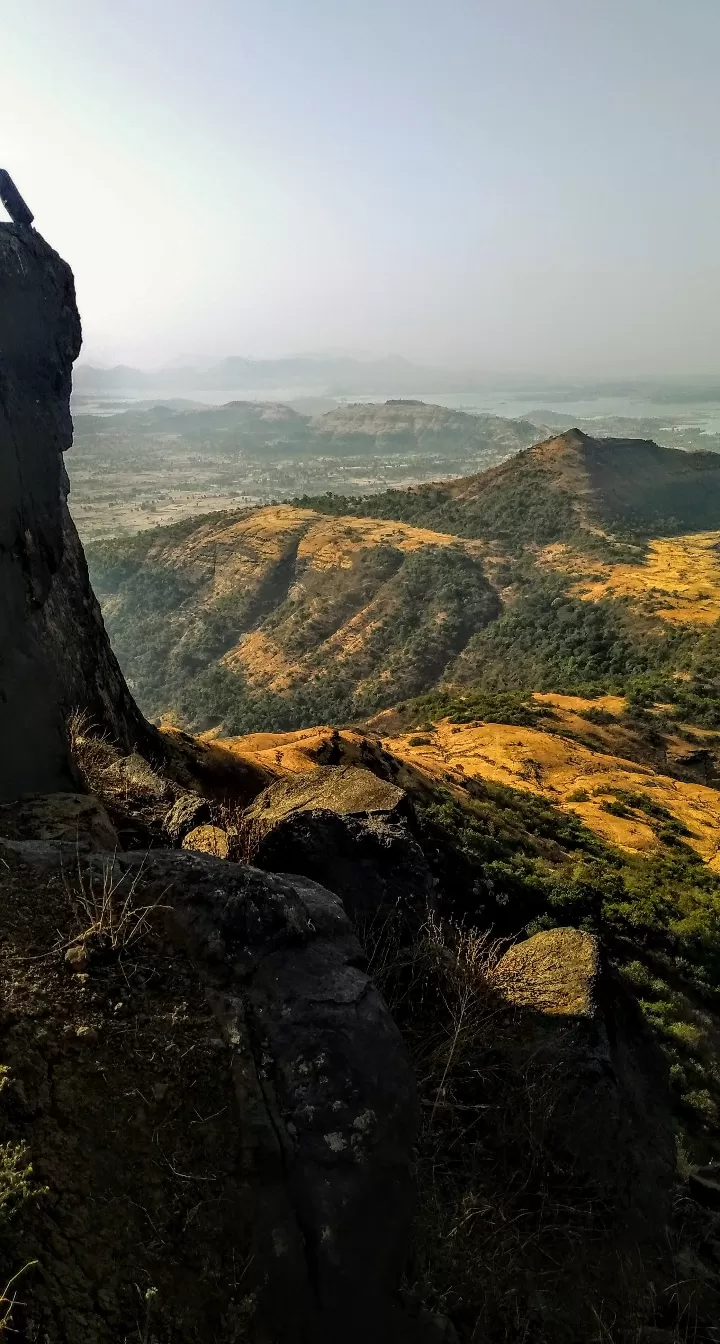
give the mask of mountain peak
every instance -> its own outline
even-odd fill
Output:
[[[578,428],[571,428],[533,446],[531,451],[536,460],[543,457],[552,458],[571,452],[582,450],[594,442],[591,437]]]

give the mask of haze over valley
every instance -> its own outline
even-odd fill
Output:
[[[567,382],[512,379],[424,369],[401,360],[381,361],[309,357],[280,361],[224,360],[204,370],[183,367],[142,374],[138,370],[77,367],[74,392],[75,448],[68,462],[72,486],[71,507],[83,538],[118,534],[237,504],[263,504],[308,493],[359,494],[477,471],[562,428],[577,426],[592,434],[650,437],[665,446],[720,451],[720,386],[710,379],[661,379]]]

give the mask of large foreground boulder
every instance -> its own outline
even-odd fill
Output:
[[[67,508],[68,480],[62,460],[73,439],[69,405],[72,364],[80,349],[81,334],[71,270],[32,228],[0,223],[0,742],[0,801],[25,793],[67,789],[77,782],[69,757],[67,723],[73,709],[86,710],[100,727],[130,750],[136,744],[149,745],[153,733],[133,702],[106,637],[100,611],[90,587],[83,552]]]
[[[278,1344],[329,1344],[395,1340],[404,1328],[395,1300],[413,1209],[411,1154],[418,1121],[414,1074],[399,1033],[384,1002],[363,969],[361,952],[339,899],[312,881],[269,874],[203,855],[158,850],[150,855],[121,855],[114,861],[114,881],[140,883],[144,899],[165,906],[169,937],[190,954],[231,1053],[240,1137],[255,1189],[255,1271],[265,1338]]]
[[[262,792],[246,814],[246,827],[255,829],[253,840],[253,862],[265,870],[302,874],[336,891],[361,934],[396,918],[409,928],[423,923],[434,903],[434,882],[425,855],[412,833],[412,807],[404,791],[359,766],[330,766],[279,781]]]
[[[492,982],[504,1000],[517,1010],[508,1038],[514,1051],[540,1062],[551,1085],[548,1092],[557,1139],[573,1158],[579,1179],[622,1213],[631,1240],[661,1240],[670,1212],[676,1161],[667,1062],[642,1019],[637,1004],[607,963],[597,937],[569,927],[543,931],[509,949],[496,966]]]

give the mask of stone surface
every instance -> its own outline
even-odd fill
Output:
[[[133,703],[106,637],[100,611],[90,588],[83,552],[67,508],[68,481],[62,456],[73,440],[69,404],[72,364],[79,351],[81,335],[71,270],[34,230],[0,223],[0,594],[0,742],[0,801],[26,793],[71,789],[77,782],[68,752],[67,719],[74,709],[86,709],[101,729],[106,730],[129,750],[153,734]]]
[[[69,970],[77,974],[81,974],[85,972],[90,964],[90,958],[87,949],[82,942],[69,947],[65,954],[65,962]]]
[[[208,801],[196,793],[183,793],[175,801],[164,818],[163,827],[166,834],[174,841],[182,840],[184,836],[200,825],[209,822],[211,813]]]
[[[115,862],[128,881],[142,868],[143,899],[157,898],[168,907],[168,936],[187,951],[196,965],[232,1056],[240,1128],[256,1186],[255,1271],[267,1337],[277,1344],[365,1344],[369,1338],[387,1344],[401,1337],[395,1297],[413,1208],[411,1153],[418,1120],[414,1075],[398,1031],[385,1004],[362,968],[362,955],[339,898],[310,880],[269,874],[207,856],[157,850],[149,855],[120,855]]]
[[[227,832],[222,828],[209,824],[205,824],[196,827],[185,836],[182,843],[182,849],[210,855],[220,858],[227,859],[229,854],[229,838]]]
[[[365,768],[352,765],[321,766],[315,770],[278,780],[259,795],[248,813],[270,827],[294,813],[322,809],[341,815],[399,815],[406,798],[403,790],[377,776]]]
[[[371,924],[397,916],[410,927],[423,922],[434,903],[434,882],[424,854],[404,820],[392,821],[382,814],[358,815],[338,814],[328,810],[303,810],[289,815],[276,823],[260,841],[253,856],[253,862],[262,869],[302,874],[328,887],[342,898],[345,908],[361,934]]]
[[[156,802],[167,801],[170,791],[170,781],[152,767],[148,760],[137,751],[119,760],[117,764],[117,774],[125,783],[125,787],[134,794]]]
[[[695,1201],[706,1208],[720,1211],[720,1166],[707,1166],[699,1168],[690,1174],[688,1181],[689,1192]]]
[[[644,1022],[636,1002],[605,962],[598,938],[569,927],[539,933],[510,949],[496,966],[492,982],[499,995],[514,1011],[505,1029],[510,1049],[530,1062],[548,1081],[548,1121],[575,1163],[578,1177],[598,1201],[621,1211],[631,1240],[657,1240],[670,1217],[676,1158],[667,1062]]]
[[[534,1009],[544,1014],[592,1019],[597,1014],[601,967],[601,954],[599,942],[593,935],[571,928],[544,931],[510,948],[497,965],[494,975],[495,982],[507,1000],[518,1006]]]
[[[55,793],[56,794],[30,796],[14,803],[0,805],[0,836],[8,840],[34,843],[54,841],[81,851],[113,851],[118,846],[118,837],[105,808],[95,796],[75,793]]]
[[[365,768],[352,765],[334,765],[282,779],[264,790],[245,814],[246,826],[255,829],[252,861],[265,870],[302,874],[324,885],[342,897],[346,910],[360,930],[370,922],[398,914],[414,925],[424,920],[434,903],[434,882],[422,849],[412,835],[413,809],[404,791]]]
[[[97,1044],[99,1037],[97,1029],[90,1025],[83,1025],[78,1027],[75,1034],[77,1039],[83,1044],[87,1046],[91,1046]]]

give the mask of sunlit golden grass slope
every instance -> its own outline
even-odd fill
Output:
[[[713,867],[720,870],[720,793],[707,786],[673,779],[642,765],[589,748],[560,734],[500,724],[454,725],[443,722],[421,736],[429,740],[417,745],[417,735],[407,734],[385,741],[386,750],[401,759],[420,765],[427,773],[453,780],[484,778],[542,795],[564,810],[576,813],[588,827],[608,841],[628,851],[641,852],[652,848],[657,844],[656,831],[641,808],[630,808],[632,816],[620,817],[606,811],[603,805],[612,801],[617,791],[641,795],[663,808],[690,833],[684,839]]]
[[[563,571],[583,576],[571,591],[589,603],[606,598],[624,598],[668,622],[693,625],[711,624],[720,619],[720,531],[708,531],[655,539],[649,543],[647,558],[641,564],[609,564],[574,552],[566,545],[557,543],[547,547],[540,553],[540,562]]]
[[[687,832],[683,839],[716,871],[720,871],[720,792],[702,784],[678,780],[639,762],[592,748],[562,733],[562,719],[553,731],[491,723],[460,725],[442,721],[421,731],[383,734],[379,715],[374,732],[348,728],[337,733],[327,726],[280,734],[262,733],[222,740],[222,746],[247,764],[275,776],[304,772],[337,759],[368,764],[394,762],[396,782],[412,790],[434,784],[448,785],[461,799],[471,780],[488,780],[539,795],[577,817],[602,839],[628,852],[645,853],[657,847],[660,822],[635,805],[627,806],[628,816],[618,816],[606,810],[619,793],[644,799],[662,809]],[[554,701],[562,717],[563,700],[574,702],[565,708],[570,724],[578,708],[599,702],[580,701],[578,697],[543,697]]]
[[[404,555],[430,548],[457,548],[478,560],[488,548],[483,543],[397,522],[368,518],[328,517],[285,504],[259,510],[238,521],[209,528],[203,537],[192,539],[206,554],[208,547],[216,547],[223,564],[215,562],[218,579],[224,590],[259,577],[269,562],[277,562],[288,547],[297,542],[294,560],[296,583],[287,596],[304,600],[296,604],[305,624],[322,615],[333,596],[333,571],[346,589],[351,571],[363,553],[369,556],[382,546]],[[243,673],[249,684],[278,692],[286,691],[293,680],[302,677],[316,650],[312,645],[306,657],[290,658],[271,629],[255,629],[243,635],[221,660],[228,669]],[[341,662],[359,652],[380,621],[371,596],[350,604],[346,617],[327,638],[325,657]]]

